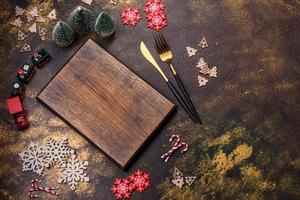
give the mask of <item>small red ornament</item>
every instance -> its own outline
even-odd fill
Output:
[[[23,75],[24,74],[24,70],[22,69],[20,69],[16,72],[20,75]]]
[[[127,7],[121,14],[121,18],[122,22],[124,25],[128,25],[135,26],[138,22],[139,21],[142,19],[139,9],[135,8],[131,8]]]
[[[149,188],[150,186],[150,174],[142,171],[138,169],[139,170],[136,170],[134,174],[128,177],[129,181],[134,184],[136,191],[140,192],[140,193]]]
[[[156,12],[163,11],[165,7],[165,4],[160,1],[162,0],[148,0],[145,4],[144,9],[145,13],[152,13]]]
[[[147,16],[148,24],[148,28],[155,29],[153,30],[159,31],[163,28],[167,26],[167,19],[165,13],[161,11],[153,13],[149,13]]]
[[[126,178],[122,179],[118,178],[116,179],[115,180],[113,187],[112,185],[111,191],[115,194],[115,198],[118,199],[123,199],[121,198],[128,199],[129,199],[133,190],[134,190],[135,186]]]

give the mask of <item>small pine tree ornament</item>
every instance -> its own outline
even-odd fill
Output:
[[[101,12],[97,18],[95,24],[94,28],[95,32],[103,37],[108,37],[114,34],[115,30],[115,26],[113,21],[109,14],[105,13],[106,12]]]
[[[74,40],[75,36],[73,29],[66,23],[61,21],[58,21],[53,30],[52,36],[58,46],[65,47],[71,45]]]
[[[93,27],[93,17],[91,11],[81,6],[79,6],[71,12],[69,16],[68,21],[71,26],[74,30],[75,32],[82,35],[83,34],[89,33],[92,31]]]

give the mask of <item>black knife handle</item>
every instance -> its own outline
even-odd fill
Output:
[[[172,86],[171,82],[167,81],[166,83],[167,83],[170,89],[176,98],[177,100],[184,109],[188,114],[189,116],[193,121],[194,122],[196,123],[197,120],[196,120],[191,111],[181,96],[177,91],[173,85]]]
[[[183,84],[179,76],[177,75],[179,74],[174,74],[175,79],[177,83],[178,84],[181,91],[186,100],[188,105],[194,116],[200,124],[202,124],[201,120],[196,110],[196,109],[193,104]]]

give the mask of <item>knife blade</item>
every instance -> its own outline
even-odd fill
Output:
[[[157,69],[167,83],[169,81],[168,79],[162,70],[153,57],[152,54],[151,54],[146,46],[143,41],[141,41],[140,48],[141,51],[144,57]]]

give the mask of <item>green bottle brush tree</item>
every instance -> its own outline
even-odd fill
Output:
[[[80,34],[81,35],[86,34],[92,32],[93,27],[94,23],[93,16],[90,10],[87,9],[81,6],[79,6],[71,12],[69,16],[68,21],[70,25],[76,33]]]
[[[53,30],[52,36],[58,46],[65,47],[71,45],[74,40],[75,36],[73,29],[66,23],[62,21],[58,21]]]
[[[108,37],[114,34],[115,32],[115,26],[113,21],[109,14],[105,13],[106,12],[101,12],[97,18],[95,23],[94,30],[95,32],[103,37]]]

